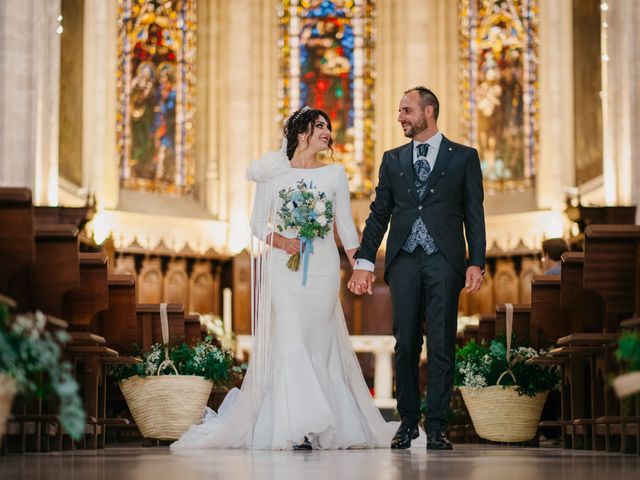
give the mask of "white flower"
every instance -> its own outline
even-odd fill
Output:
[[[320,215],[316,220],[320,226],[325,226],[327,223],[327,219],[325,215]]]
[[[320,214],[321,214],[325,213],[326,209],[326,205],[324,201],[318,201],[315,206],[315,210]]]

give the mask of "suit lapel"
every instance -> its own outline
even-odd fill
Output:
[[[450,164],[450,160],[454,152],[454,149],[452,144],[447,138],[443,136],[432,171],[427,180],[426,187],[427,191],[431,190],[445,174]],[[429,195],[425,195],[426,198]]]
[[[413,194],[414,198],[419,201],[418,195],[416,190],[415,181],[415,172],[413,166],[413,141],[410,142],[401,149],[399,156],[401,174],[405,179],[409,193]]]

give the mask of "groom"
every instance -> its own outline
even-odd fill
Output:
[[[402,422],[391,443],[391,448],[402,449],[410,447],[412,439],[417,438],[420,415],[419,360],[422,344],[423,320],[426,324],[427,350],[427,409],[424,427],[427,434],[427,449],[443,450],[453,448],[444,433],[446,429],[445,416],[452,392],[458,298],[464,285],[469,293],[479,291],[482,284],[486,250],[482,176],[478,154],[475,149],[451,142],[438,131],[439,102],[434,93],[425,87],[416,87],[405,92],[400,102],[398,119],[405,136],[413,139],[410,143],[385,152],[380,167],[375,199],[371,205],[360,248],[355,255],[355,270],[347,285],[354,294],[371,293],[376,253],[391,221],[386,248],[384,278],[390,287],[393,309],[393,331],[396,341],[395,356],[398,409]],[[465,233],[469,254],[466,260]]]

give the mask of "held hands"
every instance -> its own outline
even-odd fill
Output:
[[[373,273],[365,270],[354,270],[354,271],[347,285],[350,291],[356,295],[360,295],[366,292],[370,295],[372,295],[373,291],[372,287],[375,280],[375,277]]]
[[[466,271],[466,276],[465,287],[468,293],[474,293],[480,290],[483,283],[483,276],[480,267],[476,266],[469,266]]]

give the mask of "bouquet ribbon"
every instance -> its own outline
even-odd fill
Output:
[[[305,237],[300,237],[300,252],[302,256],[303,264],[303,268],[302,285],[305,286],[307,281],[308,271],[309,255],[313,253],[313,240]]]

